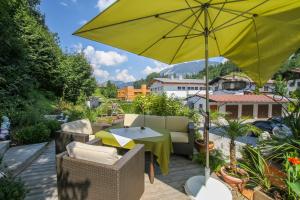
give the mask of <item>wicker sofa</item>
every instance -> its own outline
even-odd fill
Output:
[[[111,125],[108,124],[92,123],[87,119],[82,119],[84,120],[71,121],[73,122],[66,123],[61,125],[61,130],[57,131],[55,137],[55,142],[56,154],[63,152],[66,150],[66,145],[73,141],[77,141],[85,143],[96,138],[94,134],[101,130],[102,130],[111,126]]]
[[[138,127],[142,126],[157,129],[166,129],[170,131],[171,139],[172,139],[173,149],[175,154],[191,156],[193,155],[194,139],[195,130],[194,129],[194,123],[189,121],[188,117],[178,116],[162,116],[146,115],[130,114],[126,114],[124,118],[124,127]]]
[[[72,158],[68,156],[67,152],[60,153],[56,156],[58,196],[60,200],[69,200],[73,199],[90,200],[136,200],[140,199],[144,191],[144,163],[145,165],[144,156],[144,145],[136,145],[133,149],[124,154],[117,162],[112,165],[108,165]],[[90,144],[97,145],[101,145],[99,138],[89,141]]]

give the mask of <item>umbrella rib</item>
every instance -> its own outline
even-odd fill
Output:
[[[215,32],[211,32],[213,33],[216,44],[218,51],[219,55],[221,55],[221,51],[220,50],[219,45]],[[210,28],[211,27],[213,27],[211,19],[209,12],[207,12],[209,21],[211,24]]]
[[[164,39],[168,39],[182,37],[186,37],[186,39],[190,39],[196,37],[202,36],[205,34],[202,33],[200,34],[196,34],[182,35],[172,36],[168,36],[164,37]]]
[[[191,8],[184,8],[180,9],[164,12],[156,14],[146,16],[142,17],[140,17],[128,20],[114,23],[90,29],[76,32],[73,34],[81,34],[87,32],[96,30],[106,28],[113,26],[120,25],[126,23],[135,21],[149,18],[154,17],[161,15],[168,14],[176,12],[184,11],[189,9]],[[201,5],[197,5],[199,6],[193,6],[192,9],[201,7]]]
[[[248,0],[233,0],[231,1],[225,1],[226,5],[228,3],[236,3],[246,1]],[[210,5],[217,5],[225,3],[223,2],[219,2],[217,3],[213,3]]]
[[[180,24],[182,24],[188,20],[194,15],[192,14],[190,15],[182,21],[182,22],[178,24],[170,30],[162,37],[157,40],[145,49],[140,53],[137,55],[141,55],[147,51],[151,48],[156,44],[162,40],[166,36],[172,32],[180,26]],[[198,13],[201,9],[201,8],[197,11]]]
[[[256,23],[254,17],[252,21],[253,22],[256,36],[257,51],[258,59],[258,63],[257,67],[258,69],[256,70],[258,70],[260,85],[261,83],[261,74],[260,69],[261,61],[260,52],[260,48],[259,44],[258,35]]]
[[[214,6],[210,6],[211,8],[221,11],[229,13],[234,15],[239,16],[239,14],[242,12],[234,10],[226,8],[224,8],[224,6],[220,8],[221,7]],[[254,15],[251,13],[246,13],[244,14],[248,14],[252,16],[250,17],[243,15],[240,16],[245,18],[252,19],[250,18]]]
[[[182,47],[187,37],[185,37],[182,41],[180,45],[178,47],[170,63],[172,63],[176,57],[178,53]],[[203,11],[201,8],[201,12],[199,12],[198,18],[197,17],[193,23],[192,28],[194,27],[199,17],[200,17]],[[190,33],[192,29],[190,29],[187,33],[188,36],[189,34]]]
[[[190,8],[192,9],[190,9],[193,14],[197,20],[198,24],[199,23],[203,30],[204,30],[204,27],[199,19],[199,18],[201,15],[200,13],[200,15],[197,19],[196,13],[194,13],[194,12],[190,5],[187,0],[185,0],[185,1],[189,8]],[[202,12],[203,12],[203,11],[202,10]]]
[[[182,26],[183,27],[190,29],[192,27],[187,26],[183,24],[181,24],[177,22],[170,20],[159,16],[156,18],[163,20],[164,20],[171,23]],[[200,30],[193,28],[193,30],[197,31],[198,32],[202,32]]]
[[[220,14],[222,9],[224,8],[225,4],[224,2],[220,10],[218,10],[218,12],[216,16],[213,21],[212,23],[211,21],[211,24],[209,28],[209,30],[212,28],[216,20]],[[227,1],[228,0],[226,0],[226,1]]]
[[[216,32],[224,29],[235,25],[246,21],[251,20],[251,17],[250,19],[246,18],[248,19],[244,19],[234,23],[228,25],[215,28],[209,31],[213,32]]]
[[[243,15],[252,10],[260,6],[269,1],[270,0],[266,0],[253,7],[241,13],[233,18],[231,18],[231,19],[216,27],[215,29],[217,29],[231,22],[239,17],[243,16]]]

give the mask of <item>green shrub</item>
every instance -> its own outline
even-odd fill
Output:
[[[5,174],[4,176],[0,178],[0,199],[7,200],[22,200],[24,199],[27,192],[27,191],[23,182],[18,178],[12,176],[4,166],[2,163],[2,159],[0,159],[0,172],[4,173]]]
[[[44,122],[46,126],[47,126],[50,131],[50,137],[53,138],[54,138],[55,134],[56,131],[60,130],[60,123],[56,120],[47,120]]]
[[[220,169],[224,164],[225,166],[225,162],[223,154],[221,150],[213,149],[215,150],[210,151],[210,155],[209,160],[211,170],[215,172],[220,170]],[[193,160],[200,164],[201,166],[205,167],[206,163],[206,153],[202,152],[198,152],[200,153],[194,155]]]
[[[51,131],[47,126],[47,125],[43,123],[39,123],[37,124],[32,126],[28,126],[18,130],[13,134],[13,140],[15,141],[19,144],[29,144],[45,142],[49,141],[50,137]]]
[[[137,97],[133,102],[133,107],[134,113],[141,114],[145,114],[163,116],[186,116],[191,117],[191,113],[190,109],[182,104],[179,100],[173,98],[169,98],[165,95],[167,94],[159,95],[155,95],[150,95],[144,96],[142,95]]]

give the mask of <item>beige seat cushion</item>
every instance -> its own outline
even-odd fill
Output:
[[[170,130],[168,131],[179,132],[187,132],[187,131],[189,120],[187,117],[179,116],[167,116],[166,119],[166,129]]]
[[[144,117],[143,115],[133,114],[125,114],[124,121],[124,126],[133,127],[139,127],[144,126]]]
[[[84,120],[79,120],[66,123],[62,124],[61,126],[61,130],[65,132],[81,133],[90,135],[93,134],[92,126],[89,120],[87,119],[82,119]]]
[[[175,143],[187,143],[189,142],[188,137],[188,133],[184,132],[170,132],[172,142]]]
[[[67,151],[69,156],[76,159],[80,159],[98,163],[109,165],[113,165],[119,158],[118,154],[117,153],[117,149],[112,147],[98,146],[72,141],[74,142],[72,142],[66,146]]]
[[[93,140],[94,138],[95,140],[95,135],[89,135],[89,141]]]
[[[151,128],[165,129],[166,127],[165,121],[165,117],[163,116],[146,115],[145,116],[145,126]]]

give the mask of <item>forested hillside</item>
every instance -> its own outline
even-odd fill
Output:
[[[21,113],[36,112],[48,112],[59,99],[75,103],[80,95],[88,95],[92,94],[96,86],[96,82],[93,76],[91,67],[83,55],[72,53],[64,53],[59,46],[59,39],[56,34],[50,32],[45,23],[44,17],[37,8],[41,0],[1,0],[0,3],[0,69],[0,115],[7,115],[12,118],[13,122],[20,118]]]

